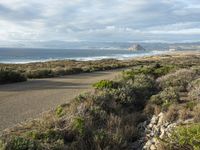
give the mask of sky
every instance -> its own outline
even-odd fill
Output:
[[[200,37],[200,0],[70,0],[4,0],[0,0],[0,43],[12,42],[14,41],[21,42],[44,41],[92,41],[99,42],[97,41],[106,42],[112,41],[119,42],[135,41],[154,42],[176,42],[199,41]]]

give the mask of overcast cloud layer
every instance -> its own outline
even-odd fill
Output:
[[[33,0],[0,0],[0,42],[19,41],[25,42],[36,41],[61,40],[68,41],[166,41],[171,42],[198,41],[200,38],[200,0],[70,0],[39,0],[41,1]]]

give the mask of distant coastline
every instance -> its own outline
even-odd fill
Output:
[[[28,49],[28,50],[24,48],[21,49],[17,48],[18,49],[12,48],[8,48],[5,50],[2,48],[0,48],[0,63],[7,64],[22,64],[40,62],[45,62],[63,60],[67,60],[86,61],[90,61],[106,59],[111,59],[124,60],[139,57],[156,55],[168,53],[168,50],[155,50],[137,51],[137,52],[126,50],[111,50],[93,49],[95,50],[87,49],[58,49]]]

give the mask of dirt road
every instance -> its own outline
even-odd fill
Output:
[[[0,85],[0,131],[6,128],[11,127],[19,123],[28,119],[37,117],[43,112],[56,107],[57,105],[69,102],[76,96],[83,92],[87,92],[87,91],[91,90],[91,85],[99,80],[104,79],[112,79],[116,77],[116,76],[120,74],[120,70],[115,70],[111,71],[108,71],[91,73],[87,73],[56,78],[44,79],[30,80],[27,82],[11,84],[4,85]]]

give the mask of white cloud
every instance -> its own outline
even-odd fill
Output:
[[[176,40],[173,35],[176,35],[177,41],[186,40],[199,40],[196,38],[200,38],[200,23],[199,19],[200,13],[199,9],[200,7],[200,0],[192,0],[188,1],[184,0],[137,0],[133,1],[127,0],[95,0],[91,1],[85,0],[75,0],[71,1],[61,0],[57,1],[53,0],[44,0],[40,1],[30,0],[29,1],[23,0],[0,0],[0,33],[1,35],[0,40],[8,40],[23,40],[27,41],[36,40],[84,40],[107,41],[144,40],[149,41],[160,40],[165,41]],[[183,35],[187,35],[183,39]]]

